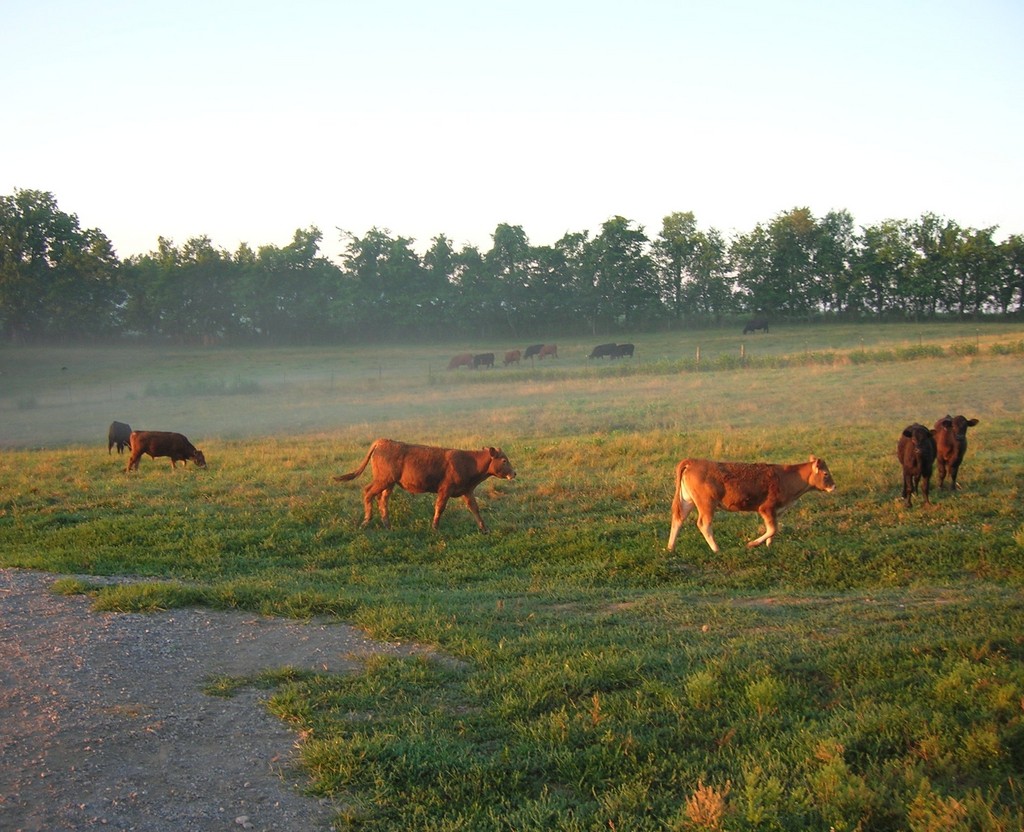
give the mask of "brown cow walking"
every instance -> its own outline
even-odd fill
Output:
[[[671,529],[667,549],[673,551],[680,528],[695,505],[698,511],[697,525],[712,551],[720,551],[711,531],[714,511],[719,507],[729,511],[757,512],[765,523],[765,532],[746,546],[753,547],[763,543],[770,545],[778,529],[776,516],[807,491],[813,489],[829,492],[835,491],[835,484],[825,461],[811,455],[808,463],[786,464],[718,462],[704,459],[683,459],[676,467]]]
[[[412,444],[381,438],[373,443],[360,466],[350,473],[334,477],[335,481],[349,481],[359,476],[372,460],[372,480],[364,490],[364,527],[371,522],[373,498],[378,498],[378,508],[383,526],[390,528],[388,505],[389,497],[397,484],[410,493],[436,493],[436,497],[432,526],[436,530],[448,500],[453,497],[462,497],[482,532],[488,532],[473,493],[476,486],[491,476],[512,481],[517,475],[502,449],[492,447],[473,451]]]
[[[179,433],[163,431],[133,431],[130,436],[130,457],[125,473],[137,468],[142,454],[148,454],[151,458],[170,457],[172,468],[176,468],[176,461],[182,461],[187,468],[187,461],[192,460],[198,468],[206,468],[206,462],[203,452],[195,448],[185,436]]]

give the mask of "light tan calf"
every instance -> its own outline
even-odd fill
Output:
[[[697,525],[712,551],[719,551],[712,532],[712,523],[715,510],[720,507],[728,511],[757,512],[766,524],[764,534],[746,544],[753,547],[763,543],[769,546],[777,531],[776,515],[789,506],[808,490],[835,491],[835,484],[825,462],[812,455],[808,463],[786,464],[719,462],[703,459],[683,459],[676,467],[671,529],[667,549],[673,550],[681,526],[694,507],[698,510]]]

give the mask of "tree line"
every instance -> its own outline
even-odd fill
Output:
[[[1024,238],[1017,233],[997,243],[994,228],[972,229],[934,214],[858,227],[847,211],[832,211],[819,218],[803,207],[786,211],[729,240],[717,229],[701,229],[692,211],[669,214],[653,239],[639,224],[618,215],[607,220],[597,233],[569,232],[552,245],[533,245],[520,225],[498,224],[487,252],[469,244],[458,248],[441,233],[420,256],[412,240],[375,227],[362,235],[339,230],[338,264],[322,254],[323,236],[319,228],[297,229],[289,245],[241,246],[232,254],[201,235],[180,245],[159,236],[156,251],[120,259],[103,231],[81,228],[77,216],[61,211],[52,193],[20,189],[0,199],[0,335],[9,342],[151,339],[187,343],[340,343],[371,340],[509,336],[517,339],[554,332],[593,335],[715,325],[758,312],[776,320],[848,320],[1021,315],[1024,302]]]

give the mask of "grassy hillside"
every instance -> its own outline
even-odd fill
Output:
[[[525,345],[471,344],[331,350],[1,350],[4,451],[0,452],[0,563],[75,574],[129,573],[153,578],[142,585],[100,589],[69,580],[67,591],[90,591],[101,608],[143,610],[195,603],[293,616],[328,615],[357,623],[379,637],[435,643],[462,662],[449,666],[422,660],[376,659],[357,677],[302,676],[280,684],[270,707],[306,733],[301,755],[315,792],[333,794],[350,807],[342,823],[363,829],[1015,829],[1024,824],[1024,660],[1023,327],[811,327],[744,338],[727,331],[638,338],[634,362],[586,362],[591,343],[559,343],[560,359],[530,368],[446,372],[451,353]],[[799,462],[812,452],[827,459],[839,487],[833,495],[807,494],[785,515],[772,548],[743,546],[759,532],[755,515],[718,515],[716,556],[689,521],[673,554],[665,553],[674,463],[683,456]],[[337,485],[330,476],[355,467],[373,438],[382,436],[467,447],[501,444],[520,473],[514,482],[488,481],[477,493],[492,535],[481,536],[461,502],[451,502],[437,534],[430,531],[431,497],[395,493],[392,531],[360,528],[362,482]],[[904,508],[895,447],[899,431],[911,421],[931,422],[948,412],[976,417],[959,493],[935,493],[935,506]],[[138,474],[123,474],[125,459],[106,454],[105,429],[111,418],[187,433],[206,453],[210,468],[171,471],[167,460],[143,460]],[[257,680],[219,680],[223,694]]]

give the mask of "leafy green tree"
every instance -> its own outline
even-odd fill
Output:
[[[817,239],[814,246],[813,265],[820,286],[819,301],[823,309],[844,315],[857,305],[853,264],[856,256],[857,240],[853,217],[848,211],[830,211],[817,224]]]
[[[949,309],[957,307],[957,287],[958,255],[961,244],[962,231],[957,223],[927,212],[915,224],[911,225],[917,256],[914,269],[908,273],[900,293],[917,316],[925,315],[934,316],[939,309]]]
[[[355,278],[359,286],[358,318],[363,337],[372,339],[384,336],[392,337],[427,334],[430,330],[429,310],[440,302],[434,274],[426,269],[414,249],[410,238],[392,237],[388,230],[373,228],[362,238],[346,233],[349,243],[343,258],[346,272]]]
[[[1024,237],[1018,234],[1011,236],[999,246],[1001,257],[1001,277],[997,291],[997,304],[1003,314],[1008,314],[1014,311],[1019,315],[1024,308]]]
[[[595,284],[593,257],[593,246],[588,232],[569,232],[558,240],[553,247],[559,270],[563,276],[561,305],[566,312],[560,324],[569,331],[575,331],[577,326],[584,327],[592,336],[598,332],[596,311],[599,305],[598,289]]]
[[[109,240],[97,229],[81,229],[77,216],[61,211],[51,193],[33,190],[16,190],[13,195],[0,197],[0,330],[6,340],[19,341],[47,338],[78,339],[106,336],[115,332],[120,323],[118,316],[125,298],[118,284],[119,263]]]
[[[715,228],[705,232],[698,229],[693,212],[671,214],[663,219],[662,229],[652,246],[653,259],[660,277],[662,295],[668,302],[673,320],[679,322],[686,313],[708,320],[718,320],[733,307],[733,294],[730,282],[726,241]]]
[[[498,305],[512,335],[517,337],[521,328],[530,324],[536,311],[535,307],[536,297],[531,291],[531,277],[534,271],[532,252],[527,236],[521,226],[499,224],[492,236],[493,246],[484,256],[485,266],[499,296]]]
[[[904,311],[905,291],[909,275],[915,271],[916,257],[913,241],[913,230],[908,222],[900,220],[888,220],[878,224],[864,228],[861,249],[854,268],[860,288],[858,292],[866,309],[878,316]]]
[[[701,241],[694,212],[675,212],[663,218],[661,230],[652,247],[654,262],[661,278],[662,290],[671,308],[673,318],[678,322],[682,319],[685,307],[684,284],[694,275],[694,265],[699,256]]]
[[[740,307],[749,312],[773,312],[779,309],[781,300],[770,277],[772,272],[773,244],[768,231],[762,224],[758,223],[753,230],[734,239],[729,248],[729,257],[734,269]]]
[[[954,274],[954,306],[951,310],[963,316],[969,315],[978,316],[997,303],[1003,257],[993,238],[995,228],[963,230],[957,255],[957,268]]]
[[[698,232],[696,250],[690,266],[690,278],[684,288],[684,301],[688,309],[705,320],[718,322],[725,315],[735,311],[736,304],[730,276],[726,241],[718,230],[712,228],[706,232]]]
[[[454,254],[453,292],[454,296],[452,307],[459,323],[456,331],[463,335],[486,336],[493,328],[492,320],[500,320],[500,288],[486,266],[484,257],[476,246],[467,245]]]
[[[649,241],[642,227],[632,227],[632,222],[618,215],[603,223],[601,233],[591,241],[590,262],[593,267],[593,284],[596,291],[597,306],[591,311],[595,322],[610,328],[634,328],[656,319],[660,311],[660,293],[654,264],[648,251]]]

